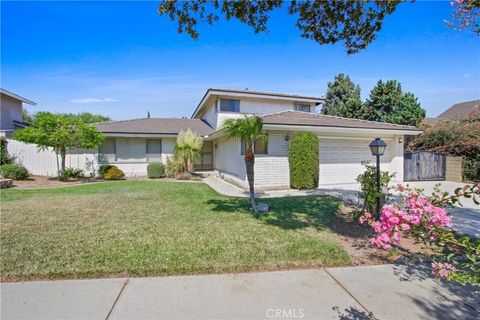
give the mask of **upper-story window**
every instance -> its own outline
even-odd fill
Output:
[[[222,112],[240,112],[240,100],[226,99],[220,99],[220,103],[219,110]]]
[[[310,105],[299,104],[295,104],[294,109],[295,110],[297,111],[310,112]]]

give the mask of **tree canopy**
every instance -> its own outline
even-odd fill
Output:
[[[19,130],[14,133],[14,139],[27,143],[32,143],[36,144],[41,148],[52,147],[56,153],[61,156],[60,176],[65,172],[65,159],[67,151],[72,148],[83,148],[88,149],[97,147],[103,142],[104,136],[93,126],[84,122],[78,116],[63,114],[55,114],[48,112],[36,112],[30,127]]]
[[[399,124],[417,126],[425,116],[426,112],[420,105],[417,98],[411,93],[403,93],[401,84],[395,80],[389,80],[384,82],[380,79],[371,91],[370,96],[365,103],[364,108],[363,117],[365,120],[378,121]]]
[[[329,82],[327,92],[325,98],[325,103],[322,109],[322,114],[351,118],[356,118],[361,119],[363,115],[362,112],[362,103],[360,95],[360,87],[352,82],[349,76],[341,73],[336,75],[333,82]]]
[[[162,0],[158,8],[159,15],[168,15],[171,21],[176,21],[179,33],[187,32],[194,40],[200,38],[196,27],[199,21],[205,22],[211,25],[219,20],[221,16],[228,20],[233,18],[252,27],[255,33],[267,31],[267,23],[273,10],[286,7],[288,14],[297,17],[296,27],[301,31],[301,37],[313,40],[320,44],[333,44],[340,41],[344,42],[348,54],[356,53],[365,48],[373,41],[380,30],[385,17],[394,12],[400,0],[381,1],[345,0],[332,1],[324,0],[291,1],[284,7],[284,0],[251,1],[193,0],[189,1]]]
[[[200,38],[196,27],[200,21],[212,25],[223,16],[226,20],[235,19],[249,26],[257,33],[268,31],[267,24],[273,9],[286,9],[287,13],[297,18],[296,26],[300,31],[300,36],[304,38],[314,40],[320,45],[344,42],[347,54],[354,54],[366,48],[376,37],[382,27],[385,17],[393,13],[399,4],[406,0],[376,0],[372,1],[358,0],[318,0],[290,1],[278,0],[255,1],[233,0],[229,1],[211,0],[192,0],[188,1],[168,0],[162,0],[158,8],[158,14],[167,16],[177,23],[177,31],[181,33],[185,32],[195,39]],[[480,0],[457,0],[451,2],[453,13],[447,24],[456,30],[470,30],[480,35],[480,25],[478,21],[480,14]]]

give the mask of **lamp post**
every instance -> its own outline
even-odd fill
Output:
[[[371,152],[373,156],[376,156],[376,177],[377,189],[378,193],[376,201],[376,206],[377,220],[380,216],[380,199],[381,195],[380,178],[380,157],[384,154],[386,147],[387,146],[385,142],[379,138],[374,138],[369,145]]]

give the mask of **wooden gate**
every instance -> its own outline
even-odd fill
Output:
[[[404,154],[404,181],[436,181],[445,180],[446,166],[446,156],[442,154],[419,151],[421,152],[409,153]]]

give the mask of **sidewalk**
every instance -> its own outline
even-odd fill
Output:
[[[50,281],[1,283],[1,319],[370,319],[372,314],[375,319],[478,319],[480,315],[480,304],[473,292],[449,283],[441,283],[431,278],[429,269],[418,265],[414,268],[392,265],[373,266],[235,274],[119,279]]]

